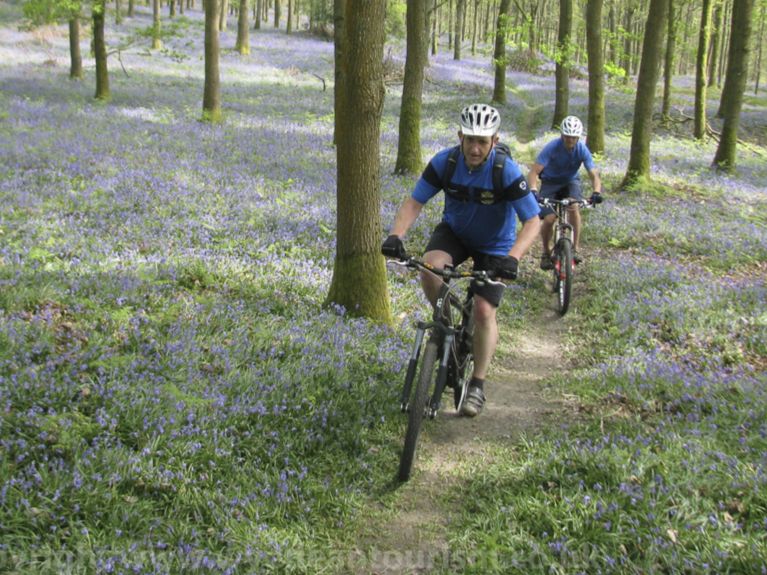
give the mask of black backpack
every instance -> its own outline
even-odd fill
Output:
[[[504,200],[505,196],[503,184],[503,170],[507,157],[512,158],[509,146],[503,143],[497,143],[495,146],[495,154],[492,177],[493,185],[492,198],[486,197],[471,197],[468,190],[464,189],[457,190],[450,188],[450,182],[455,171],[460,151],[460,145],[453,147],[448,156],[446,167],[442,176],[442,188],[446,194],[462,202],[473,201],[484,204],[492,204],[500,202]]]

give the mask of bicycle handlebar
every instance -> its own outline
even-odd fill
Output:
[[[560,200],[545,198],[541,198],[538,203],[542,207],[554,208],[558,204],[564,207],[575,205],[588,208],[592,208],[596,205],[589,199],[581,199],[577,200],[572,198],[567,198]]]
[[[405,260],[401,260],[389,259],[388,262],[411,269],[425,270],[445,280],[454,279],[472,279],[492,285],[507,287],[504,282],[492,279],[486,270],[474,270],[468,271],[445,268],[437,268],[415,257],[409,257]]]

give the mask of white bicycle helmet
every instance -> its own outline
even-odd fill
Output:
[[[563,136],[573,136],[578,137],[582,136],[583,132],[583,125],[579,118],[571,115],[564,118],[561,124],[561,132]]]
[[[461,113],[460,118],[460,123],[461,131],[464,135],[471,136],[494,136],[499,130],[501,121],[499,112],[494,108],[490,106],[482,104],[474,104],[464,108]]]

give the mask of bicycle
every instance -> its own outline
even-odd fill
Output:
[[[434,419],[441,407],[441,398],[447,386],[453,389],[453,400],[456,411],[460,412],[473,371],[474,294],[469,286],[462,295],[458,287],[461,282],[452,280],[474,280],[478,282],[506,286],[503,282],[491,279],[486,271],[463,271],[448,267],[442,269],[436,268],[416,258],[411,257],[404,261],[388,260],[394,264],[401,265],[416,271],[423,270],[441,277],[443,282],[434,307],[431,321],[417,321],[416,326],[416,337],[408,364],[400,401],[400,408],[403,413],[408,413],[408,424],[397,478],[403,482],[409,479],[415,454],[416,444],[424,418]],[[418,379],[414,390],[413,385],[415,378],[418,370]],[[432,382],[434,382],[433,392],[429,395]]]
[[[551,253],[551,259],[554,265],[553,272],[554,282],[553,291],[558,294],[557,307],[559,315],[564,316],[569,308],[572,295],[572,285],[575,269],[575,265],[573,250],[573,226],[569,223],[568,216],[570,206],[575,206],[587,208],[594,207],[592,199],[582,199],[578,200],[570,198],[560,200],[544,198],[538,201],[540,206],[551,208],[557,217],[557,222],[554,229],[554,246]]]

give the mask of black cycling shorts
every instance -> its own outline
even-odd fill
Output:
[[[433,231],[426,248],[426,252],[437,250],[447,252],[452,258],[454,267],[456,267],[471,257],[474,263],[473,270],[494,270],[503,257],[486,254],[467,248],[446,222],[440,222]],[[471,286],[473,293],[480,296],[497,308],[505,291],[504,287],[490,284],[478,285],[476,281],[472,281]]]
[[[542,180],[539,194],[540,198],[562,200],[569,198],[577,200],[583,199],[582,189],[580,180],[577,178],[568,183],[562,184],[555,184]],[[540,218],[542,219],[548,215],[555,213],[550,207],[541,207]]]

